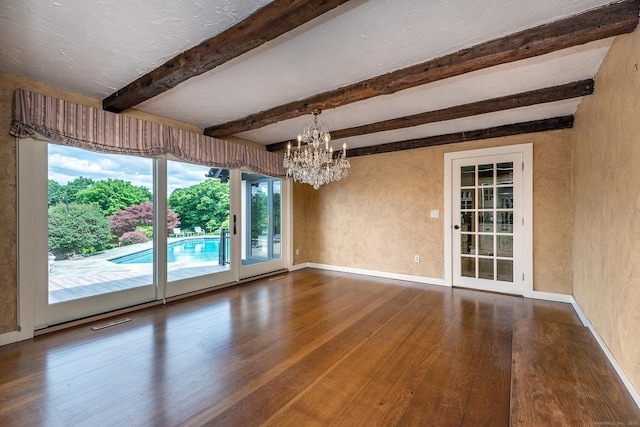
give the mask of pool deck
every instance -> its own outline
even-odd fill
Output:
[[[153,283],[153,264],[117,264],[108,260],[153,248],[153,242],[146,242],[117,248],[90,256],[74,259],[55,261],[53,268],[49,275],[49,303],[55,303],[148,285]],[[167,273],[169,282],[227,270],[229,266],[219,266],[217,259],[211,262],[191,263],[171,263]],[[184,238],[168,238],[169,243],[184,240],[199,239],[203,236],[192,236]]]

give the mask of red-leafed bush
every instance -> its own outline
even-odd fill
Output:
[[[149,241],[149,240],[145,234],[139,231],[133,231],[129,232],[125,232],[119,239],[120,246],[132,245],[131,244],[143,243]]]
[[[150,202],[144,202],[137,205],[130,206],[125,210],[118,209],[113,215],[107,216],[111,223],[111,233],[117,236],[122,236],[126,233],[135,231],[137,227],[152,226],[153,222],[153,204]],[[167,231],[172,231],[179,223],[178,215],[168,207],[167,212]]]

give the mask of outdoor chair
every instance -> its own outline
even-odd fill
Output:
[[[173,231],[173,233],[175,236],[176,237],[184,236],[184,232],[179,228],[174,228]]]
[[[203,236],[205,233],[205,232],[201,227],[197,226],[195,227],[194,228],[195,234],[198,235],[202,234]]]

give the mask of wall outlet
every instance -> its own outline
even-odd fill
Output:
[[[430,218],[439,218],[439,210],[431,210],[430,216],[432,217]]]
[[[416,263],[420,262],[420,258],[419,255],[415,255],[415,261]]]
[[[295,254],[297,255],[295,256],[299,256],[299,248],[296,248]]]

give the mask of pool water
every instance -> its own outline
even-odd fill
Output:
[[[217,238],[199,238],[195,239],[189,239],[172,242],[167,245],[167,263],[182,262],[189,262],[193,263],[218,261],[218,250],[219,242]],[[118,264],[140,264],[153,263],[153,249],[149,249],[110,260]]]

